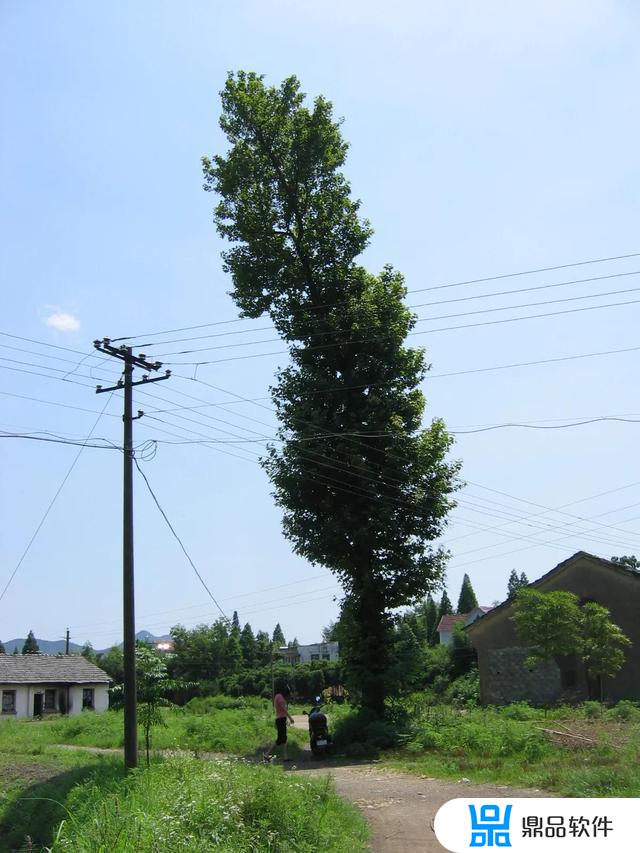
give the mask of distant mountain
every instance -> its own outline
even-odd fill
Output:
[[[64,639],[58,640],[46,640],[37,638],[37,642],[41,653],[46,654],[56,654],[65,652],[66,643]],[[7,654],[12,654],[15,647],[21,653],[26,638],[18,638],[9,640],[3,642],[4,647]],[[75,653],[79,653],[83,647],[70,641],[69,648],[70,652]]]
[[[48,640],[37,638],[37,642],[41,653],[53,655],[65,652],[66,643],[64,639],[58,640]],[[157,636],[146,630],[142,630],[136,633],[136,639],[149,643],[161,640],[166,640],[171,639],[170,635]],[[2,642],[4,646],[7,654],[12,654],[15,647],[21,653],[26,638],[16,638]],[[76,643],[70,642],[69,647],[70,653],[81,653],[83,646]],[[112,646],[102,649],[94,649],[98,653],[107,652]],[[116,645],[122,646],[122,642]]]

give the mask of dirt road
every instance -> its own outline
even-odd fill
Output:
[[[471,784],[467,782],[449,782],[409,775],[382,768],[377,764],[323,767],[319,761],[299,762],[291,772],[318,775],[331,775],[334,779],[338,793],[355,804],[363,813],[372,828],[371,853],[439,853],[446,850],[437,841],[432,827],[435,814],[443,803],[457,797],[542,797],[550,794],[536,790],[519,790],[505,786]],[[307,727],[306,717],[295,717],[297,727]]]

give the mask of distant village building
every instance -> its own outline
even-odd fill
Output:
[[[465,626],[471,625],[476,620],[490,611],[491,607],[479,606],[468,613],[464,614],[451,614],[443,615],[440,620],[436,629],[439,637],[439,641],[441,645],[450,645],[452,641],[454,627],[459,621]]]
[[[15,655],[1,654],[0,659],[0,688],[1,706],[0,717],[9,719],[41,717],[52,714],[78,715],[85,708],[99,713],[108,709],[108,688],[111,680],[106,673],[80,655],[62,655],[50,656],[37,654]]]
[[[485,704],[506,704],[516,701],[528,701],[534,704],[550,704],[560,702],[576,702],[600,697],[600,687],[605,700],[640,699],[640,571],[581,551],[556,566],[529,586],[542,592],[567,591],[576,594],[580,603],[595,602],[609,609],[611,620],[620,627],[633,643],[626,651],[625,663],[615,677],[603,679],[603,685],[588,677],[583,662],[574,655],[530,666],[526,662],[528,652],[517,636],[513,618],[514,600],[507,600],[467,628],[468,635],[478,654],[481,701]]]
[[[279,652],[284,662],[292,664],[302,663],[306,663],[317,660],[339,661],[339,643],[336,641],[329,642],[304,645],[300,645],[289,647],[280,647]]]
[[[165,639],[157,639],[153,641],[153,646],[155,650],[162,654],[168,654],[174,652],[174,641]]]

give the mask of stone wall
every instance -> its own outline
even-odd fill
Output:
[[[574,686],[563,688],[560,669],[555,662],[539,662],[533,665],[527,665],[526,660],[529,651],[521,646],[487,650],[486,666],[481,674],[483,703],[500,705],[518,701],[527,701],[534,704],[545,705],[561,702],[571,702],[580,701],[586,698],[584,684],[580,673]]]

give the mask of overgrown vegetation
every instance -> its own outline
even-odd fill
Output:
[[[92,853],[98,849],[113,853],[151,853],[159,850],[184,851],[261,851],[315,853],[319,850],[336,853],[343,850],[366,850],[366,831],[363,820],[355,808],[338,798],[329,779],[302,779],[282,773],[279,769],[234,762],[207,762],[176,756],[106,786],[90,781],[75,789],[66,800],[70,815],[63,823],[52,847],[52,852]]]

